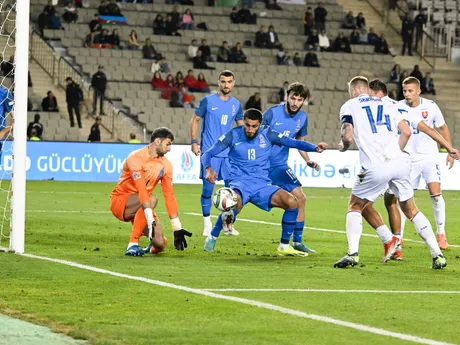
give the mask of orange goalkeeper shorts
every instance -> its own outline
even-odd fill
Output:
[[[112,213],[115,217],[121,221],[126,222],[128,221],[124,218],[124,213],[126,206],[127,201],[131,194],[127,194],[125,195],[111,196],[110,207],[110,209]],[[159,222],[159,219],[155,211],[153,211],[153,215],[156,222]],[[140,204],[139,207],[141,207]]]

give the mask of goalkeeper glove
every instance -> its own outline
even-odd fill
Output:
[[[176,250],[180,250],[183,251],[186,247],[187,249],[187,242],[185,238],[185,236],[191,237],[192,235],[192,233],[191,233],[185,229],[182,229],[174,231],[174,245],[176,249]]]
[[[152,242],[154,237],[154,232],[156,224],[153,214],[153,210],[150,208],[146,208],[145,207],[144,212],[146,218],[148,229],[148,237],[150,242]]]

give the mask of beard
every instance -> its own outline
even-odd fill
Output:
[[[291,108],[288,102],[286,104],[287,111],[289,115],[293,116],[297,114],[301,109],[301,107],[300,107],[296,110],[295,111],[291,109]]]
[[[225,89],[220,89],[220,92],[224,95],[226,95],[230,93],[231,91],[229,88],[227,92]]]

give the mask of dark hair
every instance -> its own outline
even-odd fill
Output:
[[[294,82],[289,85],[286,93],[288,96],[291,92],[296,96],[306,99],[308,95],[308,92],[306,86],[302,83],[298,82]]]
[[[52,92],[53,91],[48,91],[47,94],[48,97]]]
[[[170,129],[169,129],[166,127],[159,127],[153,131],[150,142],[152,143],[155,139],[159,138],[163,140],[168,138],[172,140],[170,141],[174,141],[174,136]]]
[[[262,116],[263,118],[262,112],[257,109],[251,108],[249,109],[247,109],[244,114],[244,119],[255,120],[257,120],[260,124],[262,121]]]
[[[228,70],[224,70],[219,74],[218,78],[219,80],[221,76],[228,77],[233,77],[234,80],[235,78],[234,73],[232,71]]]
[[[40,119],[40,113],[39,115],[38,113],[34,115],[34,119],[35,121],[39,121]]]
[[[134,133],[130,133],[130,139],[135,139],[136,138],[136,134]]]
[[[377,79],[375,79],[369,82],[369,88],[375,92],[382,91],[385,96],[388,94],[387,87],[385,83]]]

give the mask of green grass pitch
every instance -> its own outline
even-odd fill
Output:
[[[203,252],[202,220],[199,198],[202,186],[175,185],[183,226],[193,232],[187,251],[179,252],[172,247],[172,235],[162,198],[157,209],[170,244],[162,255],[139,258],[125,257],[124,252],[130,235],[130,224],[119,222],[109,211],[109,195],[114,185],[109,183],[73,183],[50,181],[39,181],[27,183],[26,253],[70,261],[132,276],[141,277],[198,289],[317,289],[309,292],[291,291],[229,291],[216,293],[266,303],[285,308],[432,340],[431,344],[460,343],[460,294],[434,294],[366,292],[328,292],[324,290],[351,290],[460,291],[460,237],[459,192],[444,192],[447,208],[447,235],[451,248],[445,252],[448,262],[447,269],[440,271],[430,270],[431,258],[424,243],[406,241],[403,262],[380,263],[383,249],[378,237],[366,236],[361,237],[360,266],[344,270],[334,269],[333,264],[346,252],[345,219],[349,189],[304,189],[307,196],[307,225],[316,229],[305,229],[304,241],[319,252],[306,258],[282,258],[275,256],[280,233],[281,211],[273,209],[269,214],[249,205],[241,213],[235,225],[241,235],[237,237],[220,236],[214,253]],[[405,340],[358,330],[271,310],[131,280],[8,253],[0,253],[0,313],[15,316],[88,341],[92,344],[306,344],[409,344]],[[435,225],[428,191],[418,191],[416,195],[417,205]],[[409,222],[406,228],[406,239],[420,241]],[[375,235],[374,231],[365,223],[364,234]],[[375,207],[383,213],[383,206],[380,200]],[[7,240],[2,238],[2,246],[7,245]]]

